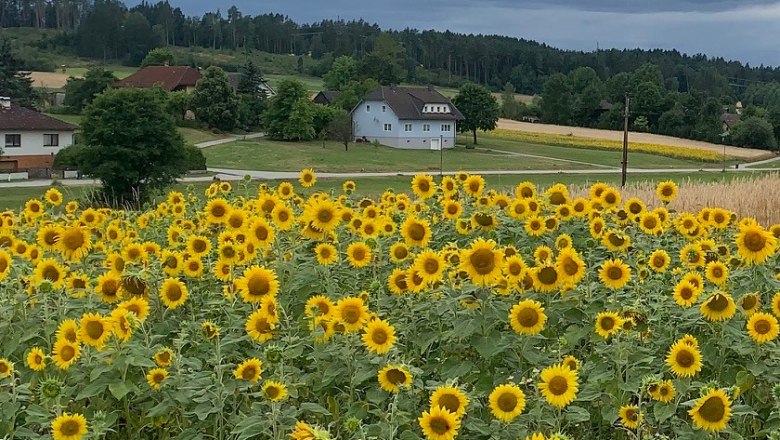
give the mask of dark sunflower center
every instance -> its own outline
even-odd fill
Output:
[[[256,375],[256,371],[257,371],[254,366],[250,365],[247,365],[243,370],[241,375],[243,380],[249,380],[253,379]]]
[[[662,267],[666,264],[666,260],[663,256],[659,255],[653,258],[652,263],[654,267],[658,268]]]
[[[607,316],[602,318],[600,322],[600,326],[602,329],[607,331],[612,330],[615,326],[616,322],[615,322],[614,318],[610,317],[611,316]]]
[[[349,324],[354,324],[358,322],[361,316],[361,312],[357,306],[348,306],[343,309],[342,313],[342,317],[343,321]]]
[[[566,393],[569,387],[568,381],[565,377],[561,376],[554,376],[549,382],[548,389],[553,395],[560,396]]]
[[[693,296],[693,291],[688,287],[683,287],[680,292],[680,297],[684,299],[684,300],[688,300],[692,298]]]
[[[60,353],[59,352],[61,359],[67,362],[71,360],[75,355],[75,349],[71,346],[67,345],[61,348]]]
[[[442,407],[453,413],[456,413],[460,407],[460,401],[456,395],[452,394],[443,394],[438,400],[438,404]]]
[[[608,239],[608,240],[613,246],[618,247],[624,245],[625,241],[625,239],[616,234],[609,234]]]
[[[170,353],[168,352],[163,352],[158,355],[158,358],[161,363],[166,363],[170,362]]]
[[[277,398],[280,394],[280,390],[278,387],[274,386],[268,386],[265,391],[267,396],[269,399],[273,399]]]
[[[500,395],[497,402],[497,405],[500,410],[504,412],[510,412],[514,411],[518,404],[518,400],[516,396],[512,393],[505,393]]]
[[[750,251],[755,252],[759,252],[763,250],[766,245],[766,241],[765,237],[761,234],[757,232],[748,232],[744,238],[744,244]]]
[[[74,436],[78,434],[80,429],[80,423],[75,420],[66,420],[60,427],[60,432],[65,436]]]
[[[448,422],[445,418],[441,417],[433,417],[429,422],[429,426],[431,430],[435,433],[439,435],[444,435],[450,431],[450,427]]]
[[[626,412],[626,418],[628,421],[635,422],[638,420],[638,415],[635,409],[628,409]]]
[[[416,241],[420,241],[424,239],[425,235],[425,229],[423,225],[418,223],[413,223],[408,229],[408,234],[411,239]]]
[[[270,325],[265,318],[261,318],[256,320],[255,325],[255,330],[261,334],[268,333],[271,329]]]
[[[474,218],[479,225],[485,227],[492,226],[493,224],[493,218],[491,215],[484,213],[477,213]]]
[[[58,269],[52,265],[47,265],[42,272],[42,276],[43,278],[52,282],[57,282],[60,278],[60,273]]]
[[[221,205],[215,205],[211,210],[211,214],[215,217],[220,217],[224,216],[226,212],[225,208]]]
[[[726,408],[725,404],[721,398],[717,396],[714,396],[707,399],[699,409],[698,414],[705,420],[711,423],[716,423],[722,421],[726,412]]]
[[[353,258],[358,261],[363,261],[366,257],[366,253],[364,248],[358,247],[353,250]]]
[[[89,337],[93,339],[99,339],[103,334],[105,330],[103,325],[101,321],[95,320],[91,320],[86,323],[86,332]]]
[[[621,279],[623,275],[623,269],[617,266],[613,266],[608,269],[607,274],[608,278],[616,281]]]
[[[684,368],[689,368],[694,364],[695,360],[693,353],[688,350],[683,349],[678,352],[675,358],[677,364]]]
[[[549,267],[543,267],[540,271],[539,269],[538,277],[541,282],[546,285],[552,285],[556,283],[558,279],[558,274],[555,268],[547,266]]]
[[[398,385],[406,382],[408,376],[404,372],[398,369],[393,368],[388,371],[386,375],[387,379],[390,383],[394,385]]]
[[[372,332],[371,337],[372,340],[375,344],[380,345],[385,344],[388,340],[388,335],[384,329],[376,329]]]
[[[424,268],[426,273],[432,275],[438,272],[440,266],[438,261],[434,258],[430,258],[425,261]]]
[[[717,294],[707,303],[707,307],[711,310],[716,312],[720,312],[725,311],[728,307],[729,303],[727,299],[724,295]]]
[[[648,217],[644,219],[644,226],[648,229],[654,229],[657,225],[657,220],[653,217]]]
[[[744,297],[742,301],[742,305],[743,309],[748,310],[752,310],[755,306],[757,302],[757,297],[752,295],[749,295]]]
[[[76,250],[81,248],[84,244],[84,239],[83,235],[80,230],[69,230],[64,233],[62,237],[62,241],[65,247],[69,250]]]
[[[181,299],[182,295],[182,292],[179,285],[173,284],[168,287],[168,288],[166,292],[166,296],[171,302],[175,302]]]
[[[488,249],[478,249],[471,254],[469,260],[477,273],[481,275],[487,274],[493,271],[495,267],[494,257],[495,257],[492,251]]]
[[[514,262],[508,266],[508,271],[510,274],[514,276],[518,276],[522,273],[523,267],[521,264]]]
[[[761,320],[756,321],[753,326],[756,333],[760,335],[764,335],[769,333],[772,327],[770,322],[768,320],[764,319],[759,319]]]
[[[430,186],[429,182],[425,180],[422,180],[418,182],[418,187],[420,191],[424,193],[429,191],[430,190]]]
[[[254,275],[248,280],[247,285],[248,290],[250,295],[260,296],[269,293],[270,287],[269,280],[265,276],[259,275]]]
[[[521,309],[516,316],[519,323],[524,327],[534,327],[539,321],[539,315],[537,311],[532,308],[529,307]]]

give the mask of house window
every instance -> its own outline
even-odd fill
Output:
[[[386,106],[384,105],[382,105],[381,110],[382,108],[382,112],[386,112]]]
[[[19,134],[6,134],[5,137],[5,146],[6,148],[17,147],[21,147],[21,135]]]
[[[43,135],[44,139],[44,147],[55,147],[59,146],[59,135],[57,134],[45,134]]]
[[[442,132],[450,132],[451,130],[451,125],[449,124],[442,124],[441,129]]]
[[[384,125],[384,131],[391,131],[392,129],[392,124],[386,123]]]
[[[413,127],[412,124],[408,123],[407,122],[404,127],[405,132],[411,132]]]
[[[439,106],[436,107],[436,112],[439,113],[441,112],[441,107]]]
[[[429,132],[431,128],[430,124],[423,124],[423,131],[425,132]]]
[[[366,105],[366,111],[369,112],[370,112],[370,105]]]

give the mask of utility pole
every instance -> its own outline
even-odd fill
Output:
[[[628,94],[626,92],[625,96],[624,129],[623,146],[622,155],[622,159],[621,188],[625,188],[627,177],[628,149],[628,138],[629,116],[629,109],[630,99]]]
[[[441,134],[440,137],[439,149],[440,151],[440,179],[444,178],[443,177],[443,134]]]

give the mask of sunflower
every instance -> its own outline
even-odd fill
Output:
[[[316,184],[317,179],[314,173],[313,169],[309,168],[310,169],[304,169],[300,172],[299,179],[300,184],[305,188],[309,188]]]
[[[677,377],[692,377],[702,369],[701,355],[697,347],[690,346],[684,341],[680,340],[673,344],[666,359],[666,363]]]
[[[658,183],[656,190],[656,194],[661,201],[665,203],[669,203],[677,197],[678,193],[678,188],[675,182],[669,180]]]
[[[66,269],[56,261],[52,259],[45,259],[38,262],[33,272],[33,281],[35,285],[38,285],[45,281],[51,284],[56,289],[62,288],[64,284],[66,276]]]
[[[595,218],[589,222],[589,232],[591,236],[595,239],[600,239],[603,237],[606,226],[604,219],[600,218]]]
[[[670,264],[671,259],[668,253],[664,250],[659,250],[654,251],[650,256],[648,260],[649,268],[656,272],[661,273],[666,271]]]
[[[245,269],[241,278],[237,280],[237,286],[244,302],[249,303],[259,303],[264,296],[274,296],[278,293],[279,287],[279,282],[274,271],[263,267],[255,265]]]
[[[275,326],[270,323],[268,316],[261,310],[257,310],[250,315],[245,324],[245,329],[250,338],[258,342],[263,343],[272,338]]]
[[[192,256],[201,257],[206,255],[210,252],[212,248],[212,244],[209,238],[201,235],[191,235],[187,241],[187,249]]]
[[[0,281],[7,277],[10,272],[11,264],[11,256],[7,252],[0,248]]]
[[[523,412],[526,402],[526,397],[523,391],[517,386],[513,384],[504,384],[495,387],[489,396],[489,403],[492,414],[497,419],[505,423],[509,423]]]
[[[512,307],[509,313],[509,321],[512,328],[517,334],[533,335],[538,334],[544,328],[547,318],[541,303],[531,300],[525,300]]]
[[[322,295],[318,295],[309,298],[306,302],[305,309],[305,314],[310,317],[321,316],[328,316],[334,308],[334,305],[332,301],[326,297]]]
[[[82,228],[77,225],[73,225],[62,230],[59,235],[57,246],[64,258],[70,261],[80,261],[89,251],[91,247],[91,243],[88,231]]]
[[[736,242],[738,249],[738,253],[744,262],[751,264],[762,264],[771,256],[775,254],[777,247],[777,239],[771,233],[766,231],[761,227],[757,225],[747,225],[740,228],[736,238]]]
[[[387,285],[389,289],[393,294],[397,295],[401,295],[408,290],[408,286],[407,281],[408,273],[406,270],[399,268],[394,268],[387,281]]]
[[[749,319],[746,326],[749,334],[752,339],[758,343],[761,344],[771,341],[777,338],[780,329],[777,318],[768,313],[759,312],[753,314]]]
[[[346,252],[349,263],[354,267],[363,267],[369,264],[372,260],[372,254],[371,250],[365,242],[355,242],[348,245]]]
[[[339,225],[341,218],[338,205],[331,200],[323,199],[309,201],[303,212],[303,218],[310,223],[316,229],[320,231],[327,232],[333,230]]]
[[[710,391],[699,399],[691,410],[689,410],[689,414],[692,418],[695,426],[699,429],[703,429],[712,432],[718,432],[726,428],[728,422],[731,416],[731,402],[727,394],[723,390],[715,389]]]
[[[411,182],[412,189],[414,193],[418,197],[422,199],[429,199],[435,194],[436,190],[436,186],[431,176],[426,174],[418,174],[414,176]]]
[[[342,189],[344,193],[350,194],[356,190],[356,184],[355,182],[351,180],[347,180],[342,183]]]
[[[429,411],[423,412],[422,416],[417,419],[427,440],[453,440],[456,436],[461,423],[459,417],[454,414],[445,408],[433,405]]]
[[[210,340],[220,335],[221,330],[218,326],[209,321],[206,321],[201,324],[201,331],[204,336],[205,337]]]
[[[595,323],[595,331],[602,337],[606,339],[620,330],[622,325],[622,318],[617,313],[611,312],[602,312],[597,315]]]
[[[440,386],[431,394],[430,401],[431,408],[439,407],[445,409],[458,418],[465,414],[469,401],[469,400],[465,393],[456,387],[450,386]]]
[[[711,321],[724,321],[732,318],[736,312],[736,305],[730,294],[721,292],[717,292],[702,303],[700,307],[700,312],[702,316]]]
[[[683,278],[675,287],[673,296],[677,304],[685,308],[693,306],[696,302],[701,291],[688,281]]]
[[[332,244],[326,243],[322,243],[317,245],[315,249],[315,253],[317,261],[319,264],[324,266],[333,264],[339,261],[339,257],[338,252],[336,248]]]
[[[619,410],[619,415],[621,423],[623,426],[629,429],[637,429],[641,423],[643,418],[641,413],[639,413],[639,408],[636,406],[622,406]]]
[[[149,313],[149,304],[147,300],[141,297],[135,296],[127,300],[122,302],[117,305],[118,308],[122,308],[134,314],[135,314],[135,319],[142,322],[145,320]]]
[[[51,358],[57,367],[64,370],[68,369],[71,365],[77,361],[80,355],[80,345],[76,342],[72,342],[66,339],[62,339],[58,338],[54,344]]]
[[[599,273],[599,277],[603,284],[608,287],[614,289],[619,289],[625,286],[631,278],[631,268],[620,259],[614,259],[612,260],[607,260],[602,263]]]
[[[187,300],[189,296],[187,287],[183,282],[175,278],[167,278],[163,283],[160,292],[160,297],[164,305],[170,310],[175,309],[184,304]]]
[[[91,313],[85,313],[82,317],[79,324],[80,330],[80,340],[86,344],[96,348],[99,350],[104,346],[105,342],[112,333],[113,325],[109,319],[99,314]]]
[[[98,277],[95,289],[95,293],[99,294],[102,301],[109,304],[113,304],[121,301],[123,294],[121,288],[121,280],[117,274],[113,272],[108,272]]]
[[[644,211],[639,216],[639,225],[641,230],[647,234],[654,235],[660,235],[663,230],[663,223],[655,212],[651,211]]]
[[[44,207],[41,201],[36,199],[30,199],[25,203],[24,212],[25,217],[28,217],[32,219],[38,218],[44,214]]]
[[[368,322],[364,328],[364,333],[362,337],[363,342],[367,349],[372,352],[379,355],[386,354],[392,347],[396,339],[394,327],[385,321],[380,319],[375,319]]]
[[[272,210],[271,217],[273,222],[279,230],[283,231],[287,231],[291,230],[294,224],[296,219],[293,211],[285,204],[279,204]]]
[[[80,440],[88,434],[87,422],[86,418],[81,414],[75,414],[63,413],[56,418],[51,424],[52,436],[53,440]]]
[[[256,247],[261,249],[269,247],[274,243],[276,236],[275,232],[272,226],[263,218],[255,218],[252,222],[247,225],[246,234],[250,242]]]
[[[530,216],[526,221],[524,225],[524,229],[527,234],[534,237],[543,235],[547,231],[546,226],[543,218],[536,216]]]
[[[446,218],[450,220],[454,220],[460,217],[463,212],[463,208],[461,203],[456,200],[447,200],[442,203],[442,215]]]
[[[655,392],[650,395],[653,399],[663,403],[669,403],[674,399],[676,392],[673,382],[670,380],[666,380],[655,385]]]
[[[480,197],[485,187],[485,180],[482,176],[478,175],[470,175],[463,183],[463,187],[466,193],[470,196],[475,198]]]
[[[412,375],[406,368],[396,365],[387,365],[378,372],[378,382],[383,390],[393,393],[399,392],[401,388],[410,388],[412,383]]]
[[[464,250],[460,262],[460,270],[467,273],[472,283],[479,285],[491,285],[498,281],[500,277],[503,264],[503,254],[500,249],[496,249],[496,243],[491,240],[487,241],[480,238],[471,243],[470,248]]]
[[[416,256],[413,264],[416,269],[418,274],[423,278],[425,283],[429,284],[437,282],[441,280],[446,267],[446,263],[443,257],[438,253],[427,249]]]
[[[724,264],[718,261],[712,261],[706,265],[706,276],[709,281],[719,286],[723,286],[726,282],[728,278],[729,274],[728,267]]]
[[[401,234],[407,246],[423,247],[427,246],[432,236],[429,221],[418,219],[410,215],[402,224],[401,229]]]
[[[401,263],[406,260],[410,256],[410,252],[407,246],[403,242],[399,242],[393,244],[390,248],[389,253],[391,261],[396,264]]]
[[[67,320],[63,321],[59,324],[58,329],[56,333],[56,338],[68,341],[72,343],[79,343],[79,338],[78,323],[72,319]]]
[[[346,297],[340,300],[339,300],[335,307],[335,316],[342,325],[343,325],[346,332],[355,332],[360,330],[368,319],[368,310],[362,299],[355,297]]]
[[[556,258],[556,267],[557,271],[562,278],[562,282],[575,285],[581,281],[585,275],[586,267],[585,263],[579,255],[576,250],[570,247],[564,247]]]
[[[564,358],[562,362],[562,365],[568,368],[573,371],[578,371],[580,367],[580,362],[573,356],[569,355]]]
[[[163,383],[167,378],[169,374],[167,370],[162,368],[154,368],[149,371],[146,376],[147,382],[152,389],[158,390],[162,387]]]
[[[8,360],[4,358],[0,358],[0,378],[3,378],[8,377],[13,373],[14,369],[13,364],[8,361]]]
[[[25,360],[26,365],[31,369],[35,371],[42,371],[45,369],[46,365],[45,355],[42,349],[38,347],[31,348],[26,357]]]
[[[265,382],[262,388],[262,392],[266,399],[273,402],[277,402],[285,399],[288,395],[287,388],[285,384],[273,380],[269,380]]]
[[[160,367],[166,367],[170,366],[174,358],[174,353],[170,348],[164,347],[155,353],[154,358],[156,364]]]
[[[567,367],[559,364],[546,367],[541,373],[541,382],[537,384],[538,388],[549,404],[562,409],[576,399],[576,394],[578,390],[578,374]]]
[[[262,361],[256,358],[251,358],[243,362],[236,367],[233,373],[235,378],[252,382],[258,382],[262,373]]]
[[[215,198],[208,201],[205,207],[206,221],[210,224],[223,224],[227,222],[231,211],[231,207],[225,199],[221,198]]]
[[[609,230],[603,234],[602,239],[602,243],[606,246],[609,251],[616,252],[622,252],[626,251],[631,244],[631,240],[629,236],[621,232],[614,230]]]

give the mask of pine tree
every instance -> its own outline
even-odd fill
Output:
[[[22,73],[23,67],[22,61],[15,56],[12,49],[10,41],[5,38],[0,38],[0,96],[6,97],[10,97],[15,104],[30,108],[35,108],[37,99],[37,95],[32,86],[32,80],[28,74]]]

